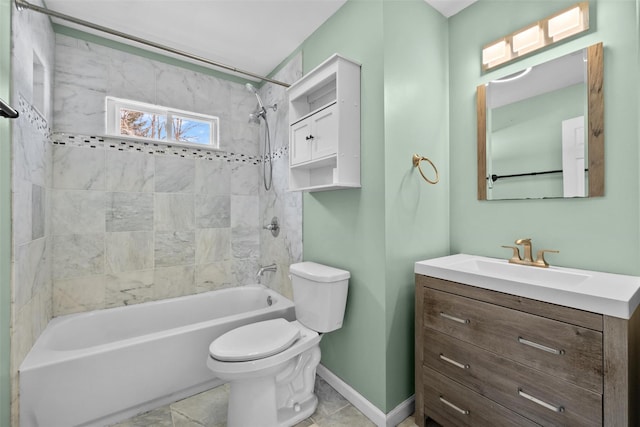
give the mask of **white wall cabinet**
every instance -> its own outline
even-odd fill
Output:
[[[289,102],[290,141],[289,154],[289,188],[293,191],[317,191],[360,187],[360,65],[337,54],[332,56],[288,88]]]
[[[338,148],[338,122],[336,112],[336,105],[333,104],[303,120],[291,125],[291,149],[290,164],[294,166],[303,162],[314,161],[330,156],[335,156]]]

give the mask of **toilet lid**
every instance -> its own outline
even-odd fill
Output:
[[[280,318],[254,323],[239,327],[222,335],[211,343],[209,350],[212,357],[222,361],[249,361],[264,358],[278,353],[290,347],[300,336],[300,330],[285,319]]]

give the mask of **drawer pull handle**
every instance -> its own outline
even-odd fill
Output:
[[[560,406],[555,406],[551,404],[545,402],[537,398],[522,391],[522,389],[518,389],[518,394],[522,397],[531,401],[546,408],[555,412],[560,413],[564,412],[564,407]]]
[[[440,359],[441,359],[453,365],[462,369],[469,369],[471,365],[467,364],[463,364],[451,359],[447,357],[442,354],[439,355]]]
[[[518,337],[518,342],[522,344],[530,346],[534,348],[558,355],[564,355],[566,351],[562,350],[559,350],[537,343],[521,338],[523,337]]]
[[[458,323],[465,324],[469,324],[471,320],[467,319],[463,319],[453,316],[447,314],[443,312],[440,312],[440,316],[446,319],[454,321]]]
[[[467,415],[470,413],[469,410],[465,410],[448,401],[442,396],[440,396],[439,399],[441,402],[458,412],[463,415]]]

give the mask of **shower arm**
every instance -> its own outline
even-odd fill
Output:
[[[258,79],[285,87],[289,87],[289,84],[234,67],[199,56],[144,39],[103,26],[96,24],[39,6],[30,3],[25,0],[15,0],[16,8],[20,11],[27,9],[77,24],[86,27],[122,38],[167,52],[197,61],[219,68]]]

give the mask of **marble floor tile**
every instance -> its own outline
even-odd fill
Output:
[[[226,427],[226,416],[229,388],[227,384],[137,416],[114,425],[113,427]],[[316,412],[309,418],[298,423],[294,427],[375,427],[375,424],[366,417],[320,377],[316,377],[315,391],[319,401]],[[415,425],[413,417],[409,417],[397,427],[414,427]],[[436,423],[428,427],[439,427]]]
[[[337,412],[350,404],[346,399],[332,388],[325,380],[318,376],[316,376],[315,392],[318,397],[318,405],[313,417],[315,419],[325,418]]]
[[[300,422],[293,427],[318,427],[318,425],[310,418],[309,418]]]
[[[174,426],[179,427],[187,426],[222,427],[226,426],[229,385],[226,384],[177,402],[170,405]]]
[[[171,413],[172,427],[204,427],[204,425],[196,421],[191,419],[184,415],[180,413],[172,411]]]
[[[377,427],[374,423],[366,417],[356,408],[349,404],[333,414],[327,417],[322,417],[316,420],[316,414],[312,415],[311,419],[315,420],[318,427]]]
[[[147,427],[151,426],[158,427],[174,427],[172,420],[170,406],[164,406],[137,416],[114,425],[113,427]]]
[[[413,415],[412,415],[399,424],[398,425],[397,427],[416,427],[415,419]]]
[[[397,427],[416,427],[417,425],[415,421],[414,415],[412,415],[399,424]],[[427,418],[425,423],[425,427],[441,427],[441,425],[435,421],[430,418]]]

